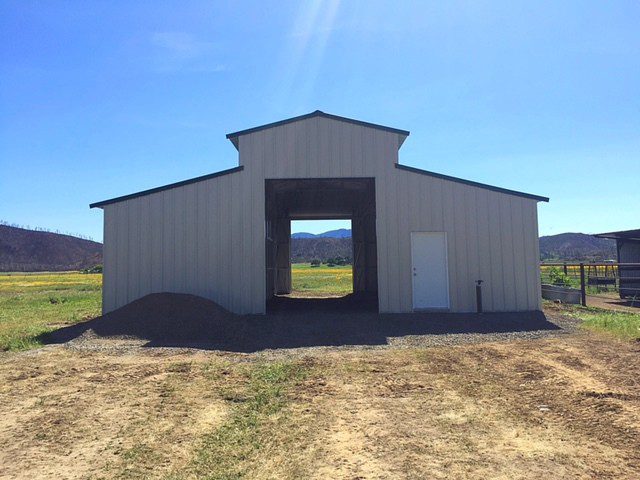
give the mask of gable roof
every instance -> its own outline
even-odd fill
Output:
[[[241,136],[276,127],[303,120],[316,117],[321,117],[344,122],[365,127],[372,128],[398,134],[402,137],[399,142],[398,148],[402,145],[403,141],[410,135],[409,131],[394,128],[340,116],[329,114],[316,109],[316,111],[306,114],[275,122],[235,132],[227,134],[226,138],[230,140],[238,150],[238,138]]]
[[[454,182],[489,190],[535,200],[538,201],[549,202],[549,198],[508,189],[503,188],[460,178],[424,170],[413,167],[403,165],[395,163],[395,167],[399,169],[414,173],[428,176]]]

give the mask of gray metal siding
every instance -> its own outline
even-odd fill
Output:
[[[412,308],[410,232],[415,231],[446,231],[448,236],[449,280],[452,311],[473,311],[475,307],[475,280],[483,279],[485,309],[496,311],[535,310],[541,308],[538,263],[537,206],[534,200],[397,169],[393,166],[398,160],[398,134],[320,117],[315,117],[238,137],[240,164],[246,168],[238,172],[104,206],[105,215],[104,280],[104,311],[108,312],[148,293],[166,291],[197,294],[213,300],[236,313],[263,313],[265,306],[265,179],[292,178],[376,177],[378,286],[380,312],[409,312]]]
[[[415,231],[447,231],[451,310],[459,312],[475,311],[475,280],[483,280],[483,297],[487,311],[512,311],[540,309],[538,262],[537,210],[535,201],[434,178],[417,175],[409,172],[399,171],[383,182],[386,188],[380,195],[386,206],[378,209],[379,280],[385,292],[380,298],[380,310],[384,312],[412,311],[410,232]]]
[[[255,248],[254,242],[262,237],[262,224],[255,205],[245,199],[253,197],[244,178],[246,171],[233,174],[105,206],[103,312],[109,312],[149,293],[160,292],[190,293],[209,298],[238,313],[262,313],[264,309],[264,297],[263,278],[255,274],[256,264],[261,265],[261,250]],[[233,200],[237,197],[245,198],[242,202]]]

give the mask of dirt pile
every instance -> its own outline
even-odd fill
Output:
[[[194,295],[166,293],[148,295],[114,311],[86,322],[61,329],[47,335],[45,339],[46,343],[62,343],[84,335],[114,338],[132,338],[150,341],[150,345],[195,345],[230,340],[229,335],[237,336],[238,317],[214,302]]]

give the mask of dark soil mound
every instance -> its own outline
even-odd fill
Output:
[[[100,337],[131,338],[146,340],[157,345],[194,345],[208,343],[214,338],[219,341],[224,339],[226,333],[237,334],[236,316],[212,301],[193,295],[166,293],[148,295],[114,311],[86,322],[57,330],[45,336],[44,343],[62,343],[78,337],[88,332]]]

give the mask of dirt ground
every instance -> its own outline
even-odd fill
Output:
[[[640,313],[640,301],[633,302],[627,299],[621,299],[617,296],[613,294],[608,295],[604,294],[599,295],[587,295],[587,305],[590,307],[603,308],[601,309],[633,313]]]
[[[370,349],[304,349],[246,354],[158,348],[125,349],[122,353],[75,350],[56,345],[29,352],[0,354],[0,478],[197,478],[203,471],[192,468],[207,447],[204,438],[215,438],[225,425],[259,426],[249,442],[227,445],[233,461],[246,478],[342,478],[346,479],[411,478],[629,478],[640,478],[640,343],[619,341],[593,333],[577,333],[556,337],[424,348]],[[299,364],[306,374],[283,389],[283,408],[263,417],[250,417],[246,423],[236,421],[252,375],[246,374],[254,365],[287,362]]]

